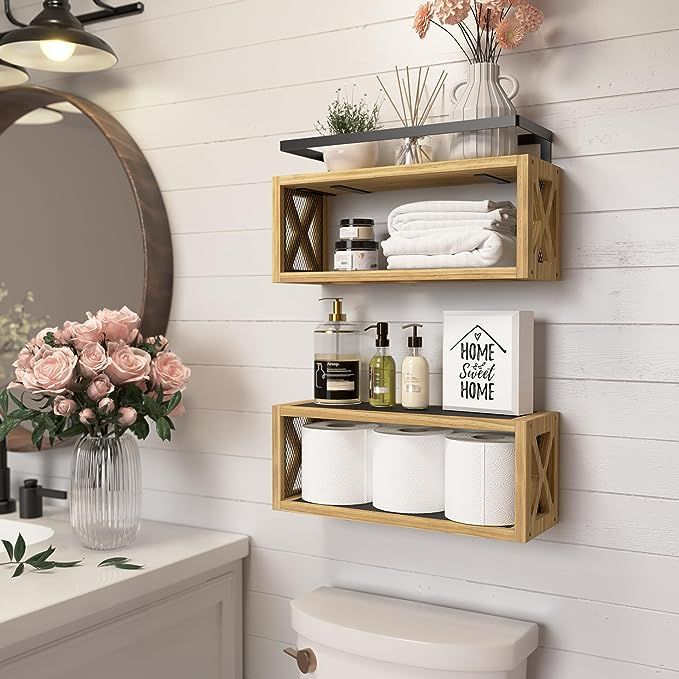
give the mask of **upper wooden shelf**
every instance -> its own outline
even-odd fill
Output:
[[[391,282],[458,280],[558,280],[560,276],[560,249],[561,169],[530,154],[402,166],[392,166],[341,172],[327,172],[273,177],[273,282],[330,284],[337,283]],[[515,267],[463,269],[398,270],[359,272],[334,272],[329,261],[328,225],[328,202],[334,196],[350,193],[369,193],[407,189],[467,185],[481,183],[516,183],[517,229],[517,261]]]

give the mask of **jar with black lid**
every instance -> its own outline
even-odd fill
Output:
[[[353,240],[348,239],[337,241],[335,246],[334,263],[334,271],[366,271],[378,269],[378,252],[379,246],[377,242],[373,240]]]

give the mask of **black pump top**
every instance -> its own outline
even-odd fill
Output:
[[[376,324],[372,325],[365,328],[366,331],[370,329],[376,329],[377,331],[375,346],[381,348],[385,347],[389,347],[390,343],[388,337],[389,325],[385,322],[379,322]]]
[[[423,328],[422,324],[415,323],[402,326],[403,329],[412,328],[412,336],[408,337],[408,348],[422,348],[423,344],[423,338],[418,335],[418,328]]]

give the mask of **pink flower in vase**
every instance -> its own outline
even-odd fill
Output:
[[[184,389],[191,375],[191,370],[185,366],[179,357],[172,352],[161,352],[153,360],[151,366],[151,382],[154,387],[161,387],[164,395],[166,399],[170,397],[175,393]]]
[[[115,343],[109,343],[107,349],[110,361],[105,371],[114,385],[118,385],[130,383],[135,383],[149,378],[151,363],[151,356],[145,351],[141,349],[128,346],[122,341]]]
[[[467,18],[471,10],[471,5],[470,0],[435,0],[434,7],[434,13],[441,22],[450,25],[455,25],[460,23]]]
[[[57,396],[54,401],[53,406],[53,413],[62,417],[68,417],[75,413],[77,409],[77,405],[74,400],[63,396]]]
[[[104,337],[103,332],[102,323],[88,312],[88,319],[83,323],[75,323],[68,321],[64,324],[63,331],[63,336],[74,345],[76,349],[80,350],[86,344],[92,342],[100,342]]]
[[[110,362],[110,360],[103,346],[98,342],[92,341],[84,344],[80,350],[79,355],[79,366],[81,374],[85,377],[92,377],[103,372]]]
[[[109,415],[113,412],[115,408],[115,403],[110,397],[106,397],[101,399],[97,405],[97,408],[99,412],[105,415]]]
[[[51,347],[44,344],[35,355],[32,361],[32,366],[28,369],[21,369],[20,379],[23,387],[36,394],[61,394],[69,389],[75,379],[75,370],[78,358],[69,347]]]
[[[516,15],[517,20],[520,21],[528,32],[537,32],[541,26],[544,20],[544,12],[534,5],[527,3],[517,8]]]
[[[89,408],[86,408],[81,411],[79,415],[79,419],[82,424],[89,425],[93,423],[96,419],[96,415],[93,409]]]
[[[140,324],[140,317],[126,306],[119,310],[103,309],[96,314],[96,318],[102,323],[103,332],[107,342],[114,342],[123,341],[129,344],[135,340],[138,334],[138,328]]]
[[[123,427],[130,427],[136,422],[138,414],[134,408],[130,407],[121,407],[118,411],[118,424]]]
[[[433,6],[432,2],[427,2],[419,7],[415,15],[413,27],[417,34],[422,40],[426,35],[430,26],[433,13]]]
[[[87,388],[87,395],[92,401],[96,402],[113,392],[114,388],[108,376],[103,374],[97,376],[92,380]]]
[[[508,17],[501,21],[496,30],[496,34],[497,42],[502,49],[509,50],[514,49],[522,43],[525,37],[525,26],[513,16]]]

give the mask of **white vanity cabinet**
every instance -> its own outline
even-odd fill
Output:
[[[247,555],[248,543],[244,537],[161,524],[146,524],[137,545],[120,552],[147,567],[140,571],[123,571],[110,568],[97,568],[98,562],[112,554],[90,552],[70,543],[67,551],[61,548],[64,523],[53,541],[60,556],[66,551],[69,558],[79,551],[86,556],[86,564],[77,569],[42,573],[26,573],[19,579],[9,580],[11,572],[0,568],[0,677],[16,679],[72,679],[77,676],[86,679],[156,679],[242,679],[242,559]]]

